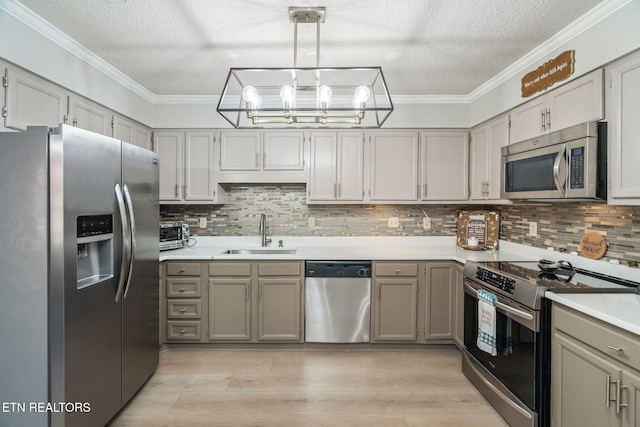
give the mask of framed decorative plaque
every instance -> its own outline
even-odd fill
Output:
[[[489,249],[498,249],[499,241],[500,219],[500,211],[492,210],[458,210],[457,233],[457,246],[467,249],[474,249],[478,250]],[[475,243],[477,238],[477,244],[469,244],[470,240]]]

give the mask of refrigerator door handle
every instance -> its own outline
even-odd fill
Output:
[[[128,263],[124,261],[129,258],[129,248],[127,236],[130,236],[129,225],[126,214],[126,210],[122,192],[119,183],[116,183],[115,190],[116,198],[118,205],[120,215],[122,232],[122,258],[120,276],[118,286],[115,297],[115,302],[118,303],[123,295],[123,291],[127,275]]]
[[[123,187],[124,198],[126,203],[127,209],[129,215],[130,229],[130,252],[128,273],[126,283],[124,290],[124,298],[126,299],[127,295],[130,285],[133,267],[133,262],[135,259],[136,242],[135,237],[136,232],[135,217],[131,197],[128,188],[125,183]]]

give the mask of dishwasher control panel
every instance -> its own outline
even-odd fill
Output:
[[[305,277],[334,277],[339,278],[341,277],[350,278],[356,277],[371,278],[371,261],[306,261],[305,270]]]

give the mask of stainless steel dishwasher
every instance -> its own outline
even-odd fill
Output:
[[[307,261],[305,271],[305,341],[321,343],[347,343],[370,342],[370,306],[371,284],[371,261]]]

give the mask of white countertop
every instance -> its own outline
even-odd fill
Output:
[[[606,322],[631,332],[640,335],[640,295],[634,294],[564,294],[558,294],[551,292],[547,292],[545,296],[555,302],[559,303]]]
[[[196,244],[189,248],[160,252],[160,261],[173,260],[227,260],[236,259],[259,260],[277,259],[300,260],[442,260],[452,260],[464,263],[468,260],[481,261],[521,261],[535,259],[530,256],[523,255],[507,250],[472,251],[456,247],[456,238],[448,237],[309,237],[273,237],[271,247],[278,247],[278,240],[283,240],[285,248],[296,248],[295,254],[241,254],[224,254],[229,248],[260,248],[259,238],[247,237],[198,237]]]

